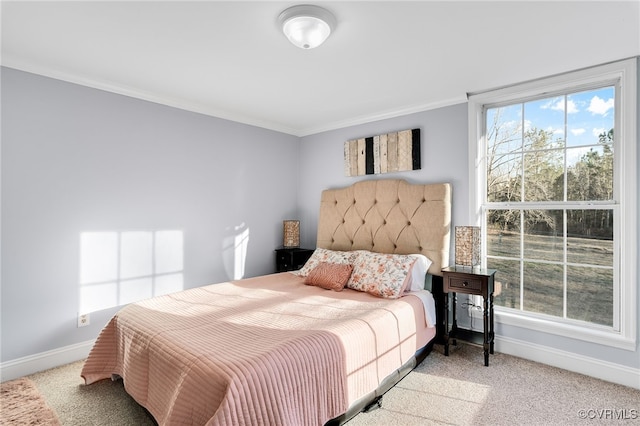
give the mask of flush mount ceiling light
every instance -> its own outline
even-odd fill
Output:
[[[326,10],[320,7],[312,5],[297,5],[284,10],[279,16],[278,20],[286,37],[297,47],[305,49],[312,49],[322,44],[328,37],[336,25],[336,20],[333,14]]]

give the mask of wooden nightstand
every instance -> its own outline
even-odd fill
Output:
[[[452,345],[456,344],[456,337],[475,341],[474,334],[471,330],[458,329],[456,319],[456,294],[459,293],[482,296],[484,301],[483,306],[483,328],[482,341],[484,352],[484,365],[489,366],[489,354],[494,354],[494,319],[493,306],[494,276],[497,271],[493,269],[488,269],[454,266],[443,269],[443,290],[445,294],[445,325],[444,344],[445,356],[449,355],[449,339],[453,340]],[[452,293],[452,326],[449,332],[449,318],[448,311],[449,297],[448,293]]]
[[[291,271],[300,269],[306,262],[313,253],[314,249],[294,248],[280,248],[275,250],[276,252],[276,271],[279,272]]]

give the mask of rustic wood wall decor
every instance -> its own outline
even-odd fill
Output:
[[[420,143],[420,129],[413,129],[346,141],[344,145],[345,176],[356,176],[412,170],[419,170],[421,166]]]

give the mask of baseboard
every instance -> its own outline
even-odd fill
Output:
[[[496,351],[567,370],[640,390],[640,369],[629,367],[552,348],[510,338],[496,336],[495,345]]]
[[[76,344],[37,354],[1,363],[0,364],[0,381],[4,381],[11,380],[45,370],[80,360],[86,358],[94,344],[95,340],[91,340]]]

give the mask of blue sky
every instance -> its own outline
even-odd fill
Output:
[[[523,103],[500,108],[500,121],[507,129],[514,129],[519,125],[524,125],[526,129],[533,127],[551,132],[557,139],[565,139],[565,109],[566,111],[566,148],[579,147],[584,147],[579,149],[569,149],[567,153],[570,164],[580,158],[584,153],[598,144],[598,135],[614,127],[614,87],[610,87],[575,93],[565,96],[556,96],[524,103],[524,121],[523,117]],[[487,113],[487,125],[490,126],[498,109],[489,109]],[[509,145],[508,151],[516,149],[520,141]]]

